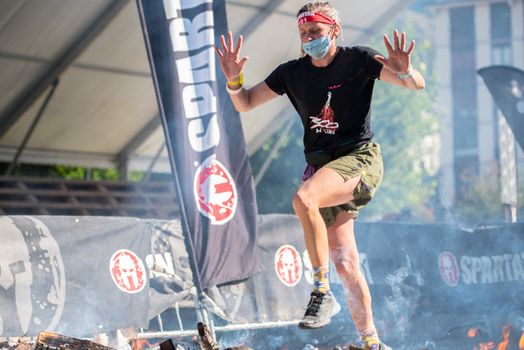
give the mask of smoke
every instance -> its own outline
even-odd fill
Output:
[[[391,288],[391,294],[386,297],[385,305],[388,312],[388,316],[394,320],[395,328],[395,335],[400,339],[401,343],[405,343],[410,334],[410,330],[412,330],[412,324],[421,295],[420,288],[424,286],[424,281],[420,273],[415,273],[412,268],[410,258],[406,254],[406,266],[401,267],[386,277],[384,282]]]
[[[243,330],[230,333],[225,333],[219,336],[218,337],[218,342],[221,349],[232,348],[242,346],[253,346],[253,336],[254,332],[249,330]],[[268,339],[272,341],[272,338]]]

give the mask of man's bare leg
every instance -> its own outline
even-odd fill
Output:
[[[322,207],[329,207],[346,203],[353,198],[353,192],[361,178],[359,177],[346,181],[337,173],[333,170],[328,168],[322,168],[299,188],[293,199],[293,207],[303,227],[305,243],[313,268],[321,266],[327,266],[329,263],[329,247],[326,226],[318,209]]]
[[[299,324],[299,328],[318,328],[330,323],[334,301],[329,286],[329,246],[326,226],[319,211],[320,207],[332,206],[344,203],[352,199],[352,193],[358,182],[359,178],[346,181],[331,168],[321,169],[301,186],[293,199],[293,206],[302,224],[305,242],[314,271],[314,289],[304,317]]]
[[[337,215],[335,223],[329,227],[328,232],[330,252],[330,256],[336,268],[338,274],[344,286],[345,295],[348,306],[351,312],[351,316],[358,332],[366,348],[373,349],[374,345],[378,349],[380,342],[373,319],[371,294],[365,278],[360,269],[360,260],[357,248],[354,231],[354,222],[352,214],[346,212],[342,212]]]

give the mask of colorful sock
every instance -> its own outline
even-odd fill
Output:
[[[367,350],[379,350],[380,346],[380,340],[376,330],[371,329],[367,329],[361,332],[360,331],[360,336],[362,344],[362,347]]]
[[[330,287],[329,282],[329,267],[327,266],[321,266],[313,270],[314,282],[314,290],[323,293],[327,295],[331,295]]]

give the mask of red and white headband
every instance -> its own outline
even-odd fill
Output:
[[[298,16],[298,23],[299,25],[304,23],[311,22],[317,22],[324,23],[332,25],[336,23],[337,22],[328,16],[319,12],[311,12],[307,11],[302,13]]]

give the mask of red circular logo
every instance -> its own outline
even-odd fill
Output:
[[[288,287],[292,287],[298,284],[302,276],[302,261],[298,252],[293,246],[289,245],[282,245],[277,251],[275,255],[275,270],[278,277],[281,282]]]
[[[211,223],[217,225],[225,224],[233,218],[235,214],[238,200],[236,187],[233,179],[226,167],[212,156],[210,156],[197,168],[194,179],[194,195],[198,210],[205,216],[210,219]]]
[[[442,252],[439,256],[439,269],[441,277],[445,283],[452,287],[458,286],[459,278],[460,274],[456,257],[450,252]]]
[[[125,249],[120,249],[113,254],[110,260],[110,271],[113,281],[120,290],[127,293],[131,293],[131,294],[140,292],[145,286],[146,278],[144,265],[141,259],[136,254],[129,250]]]

